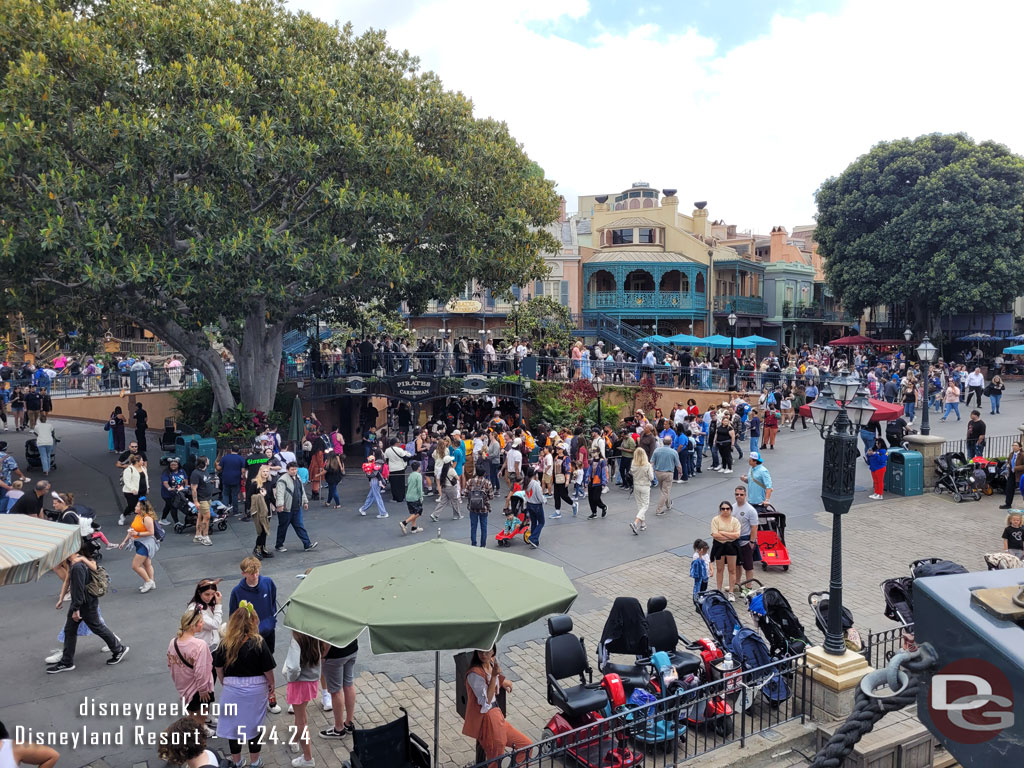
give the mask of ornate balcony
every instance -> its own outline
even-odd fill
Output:
[[[699,294],[695,295],[675,293],[664,293],[656,291],[598,291],[586,293],[583,309],[590,310],[646,311],[663,310],[698,310],[704,308],[704,296]]]
[[[714,311],[719,312],[733,312],[746,315],[767,316],[767,304],[762,298],[733,295],[721,295],[714,298]]]

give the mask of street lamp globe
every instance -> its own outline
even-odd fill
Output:
[[[846,411],[849,418],[856,428],[861,428],[866,426],[870,423],[872,416],[877,409],[870,403],[868,389],[861,387],[856,393],[853,399],[846,404]]]
[[[600,393],[603,387],[603,383],[600,379],[596,379],[591,383],[596,393]]]
[[[913,333],[912,329],[908,326],[904,332],[904,336],[907,342],[909,343],[913,337]]]
[[[837,376],[832,378],[829,382],[830,389],[834,394],[835,399],[841,403],[845,404],[851,400],[856,392],[861,386],[860,378],[844,370]]]
[[[832,426],[843,409],[836,401],[827,381],[818,396],[810,406],[812,417],[812,422],[822,435]]]
[[[919,359],[924,362],[931,363],[936,362],[938,350],[931,342],[926,332],[921,343],[916,349]]]
[[[727,319],[730,327],[735,327],[737,320],[737,316],[734,312],[730,312]]]

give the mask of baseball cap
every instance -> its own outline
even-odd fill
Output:
[[[454,462],[454,457],[450,455],[446,455],[443,460],[443,463],[446,464]]]
[[[749,453],[749,458],[759,463],[763,462],[762,458],[759,452],[753,451]]]
[[[558,439],[559,435],[557,431],[552,430],[549,434],[549,438],[554,439]]]

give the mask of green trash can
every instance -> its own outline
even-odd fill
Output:
[[[214,438],[201,437],[196,434],[190,442],[189,471],[195,467],[198,457],[203,456],[209,458],[209,467],[212,468],[217,457],[217,444]]]
[[[175,455],[180,459],[180,465],[183,469],[188,466],[191,453],[191,446],[193,441],[199,439],[201,435],[195,434],[181,434],[176,439]]]
[[[907,496],[923,495],[923,456],[920,452],[907,450],[902,455],[904,470],[904,495]]]
[[[885,492],[892,493],[898,495],[905,495],[904,490],[904,484],[905,466],[903,460],[903,456],[907,451],[902,448],[892,448],[888,450],[888,461],[883,483]]]

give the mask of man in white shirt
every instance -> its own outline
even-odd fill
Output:
[[[388,482],[392,491],[393,501],[398,502],[405,502],[406,480],[405,472],[408,460],[413,456],[398,442],[397,438],[391,438],[388,448],[384,452],[384,459],[388,462],[389,476]]]
[[[757,547],[758,512],[749,502],[747,498],[747,488],[741,484],[734,489],[735,503],[733,514],[740,522],[741,528],[740,537],[737,542],[740,554],[737,559],[734,585],[743,581],[740,577],[741,569],[745,574],[744,578],[748,580],[753,578],[754,553]]]
[[[977,406],[981,407],[981,401],[984,385],[984,377],[981,371],[980,367],[976,367],[973,372],[969,373],[966,379],[966,383],[968,391],[966,397],[965,405],[970,408],[971,398],[972,394],[977,396]]]
[[[517,437],[512,443],[511,447],[507,453],[506,460],[506,468],[509,476],[515,475],[521,473],[523,456],[520,450],[521,442]]]

